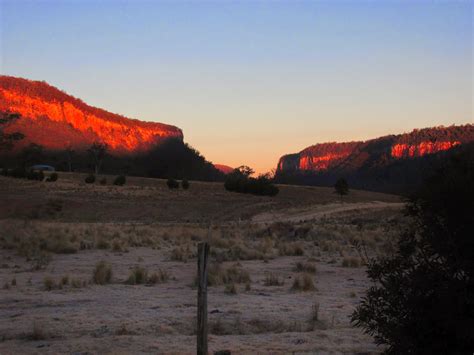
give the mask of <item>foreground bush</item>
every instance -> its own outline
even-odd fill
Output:
[[[189,181],[187,179],[183,179],[181,182],[181,187],[182,185],[183,190],[188,190],[190,185],[189,186]]]
[[[374,283],[352,316],[352,322],[374,337],[377,344],[387,345],[386,354],[472,354],[474,350],[474,170],[474,152],[467,152],[453,160],[426,182],[411,199],[407,212],[413,219],[413,225],[401,236],[394,254],[369,261],[368,276]]]

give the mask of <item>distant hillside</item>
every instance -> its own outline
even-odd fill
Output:
[[[330,143],[317,144],[307,148],[298,153],[286,155],[279,159],[276,175],[277,182],[288,183],[318,185],[331,185],[340,177],[346,177],[352,186],[360,188],[396,192],[402,192],[417,184],[421,179],[425,175],[454,151],[462,149],[474,141],[474,125],[469,124],[460,126],[426,128],[399,135],[390,135],[362,142]]]
[[[109,146],[109,151],[115,154],[123,154],[141,152],[151,149],[155,145],[167,138],[174,138],[183,139],[183,133],[179,128],[161,123],[141,121],[129,118],[87,105],[79,99],[69,95],[42,81],[33,81],[25,79],[1,75],[0,80],[0,111],[8,111],[18,113],[23,117],[9,128],[12,131],[20,131],[25,134],[25,138],[17,147],[21,147],[31,143],[41,144],[47,150],[59,150],[70,147],[76,150],[84,150],[94,142],[103,142]]]

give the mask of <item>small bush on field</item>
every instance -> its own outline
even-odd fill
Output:
[[[158,272],[156,272],[150,275],[148,279],[148,283],[151,284],[163,283],[167,282],[170,278],[170,277],[169,273],[165,270],[159,269]]]
[[[242,283],[250,283],[251,281],[249,273],[238,265],[233,265],[224,269],[220,264],[214,263],[210,265],[208,272],[208,286],[218,286],[223,284]],[[194,283],[197,286],[197,276]]]
[[[106,240],[102,238],[97,241],[96,246],[97,249],[109,249],[110,247],[110,243]]]
[[[37,341],[46,340],[47,338],[47,336],[44,329],[44,326],[39,324],[36,322],[34,322],[32,331],[27,336],[28,339],[33,341]]]
[[[53,278],[52,278],[48,276],[43,279],[43,284],[46,291],[50,291],[56,288],[57,287],[56,283]]]
[[[227,284],[224,291],[227,294],[233,295],[237,294],[237,288],[235,284],[236,283],[230,283],[232,284]]]
[[[114,185],[121,186],[125,185],[126,181],[126,177],[123,175],[119,175],[121,176],[117,176],[114,181]]]
[[[99,180],[100,185],[107,185],[107,180],[104,176],[104,178],[100,179],[100,182]]]
[[[174,179],[171,178],[167,180],[167,185],[169,189],[178,189],[179,187],[179,182]]]
[[[68,275],[64,275],[61,279],[60,284],[61,286],[65,286],[69,285],[69,277]]]
[[[292,290],[297,291],[304,291],[304,292],[317,290],[316,289],[313,280],[310,274],[304,273],[305,274],[300,274],[296,276],[293,283]]]
[[[112,276],[112,270],[111,266],[104,261],[101,261],[97,263],[93,272],[93,277],[92,279],[95,284],[103,285],[111,282]]]
[[[183,179],[181,182],[182,189],[184,190],[188,190],[190,185],[188,180],[187,179]]]
[[[300,243],[288,243],[281,242],[278,246],[279,255],[282,256],[303,256],[304,252],[303,248]]]
[[[46,181],[49,182],[54,182],[58,180],[58,174],[55,172],[53,172],[47,179]]]
[[[264,285],[267,286],[280,286],[284,285],[284,280],[277,275],[273,273],[268,273],[270,274],[267,274],[264,281]]]
[[[143,284],[147,282],[148,274],[147,270],[146,269],[142,267],[136,266],[130,272],[130,274],[126,282],[128,284],[134,285],[137,284]]]
[[[174,261],[180,261],[187,262],[189,258],[192,258],[193,256],[189,245],[185,246],[187,247],[182,246],[174,248],[171,252],[171,254],[170,259]]]
[[[344,267],[357,268],[361,266],[361,262],[360,258],[354,257],[345,257],[342,262],[342,266]]]
[[[297,272],[304,272],[308,273],[315,274],[317,270],[316,271],[316,267],[314,264],[308,263],[297,262],[294,270]]]
[[[85,183],[89,184],[93,184],[95,182],[96,178],[94,174],[91,174],[87,176],[84,181],[85,181]]]

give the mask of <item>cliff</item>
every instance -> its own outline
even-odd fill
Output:
[[[161,123],[147,122],[129,118],[87,105],[79,99],[75,98],[44,82],[30,80],[8,76],[0,76],[0,111],[18,112],[22,117],[9,127],[8,131],[20,131],[25,135],[25,139],[18,143],[17,149],[30,143],[40,144],[48,150],[62,150],[68,147],[77,150],[84,150],[94,142],[102,142],[108,144],[110,152],[119,155],[146,151],[167,138],[177,138],[183,141],[183,132],[177,127]]]

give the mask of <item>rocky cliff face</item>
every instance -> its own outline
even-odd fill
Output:
[[[317,144],[307,148],[298,153],[286,155],[280,158],[277,168],[277,173],[349,173],[359,169],[380,166],[399,160],[416,158],[448,150],[460,145],[474,141],[474,125],[468,125],[463,126],[439,127],[416,130],[406,134],[386,136],[363,142],[333,143]]]
[[[89,106],[81,101],[43,82],[29,80],[6,76],[0,76],[0,111],[7,111],[19,113],[22,117],[7,129],[11,131],[20,131],[25,134],[25,139],[19,143],[19,147],[29,143],[37,143],[50,150],[60,150],[69,147],[80,150],[85,149],[95,142],[106,143],[113,154],[125,154],[145,151],[167,138],[174,138],[183,139],[182,131],[178,128],[167,124],[140,121],[111,113],[101,109]]]

